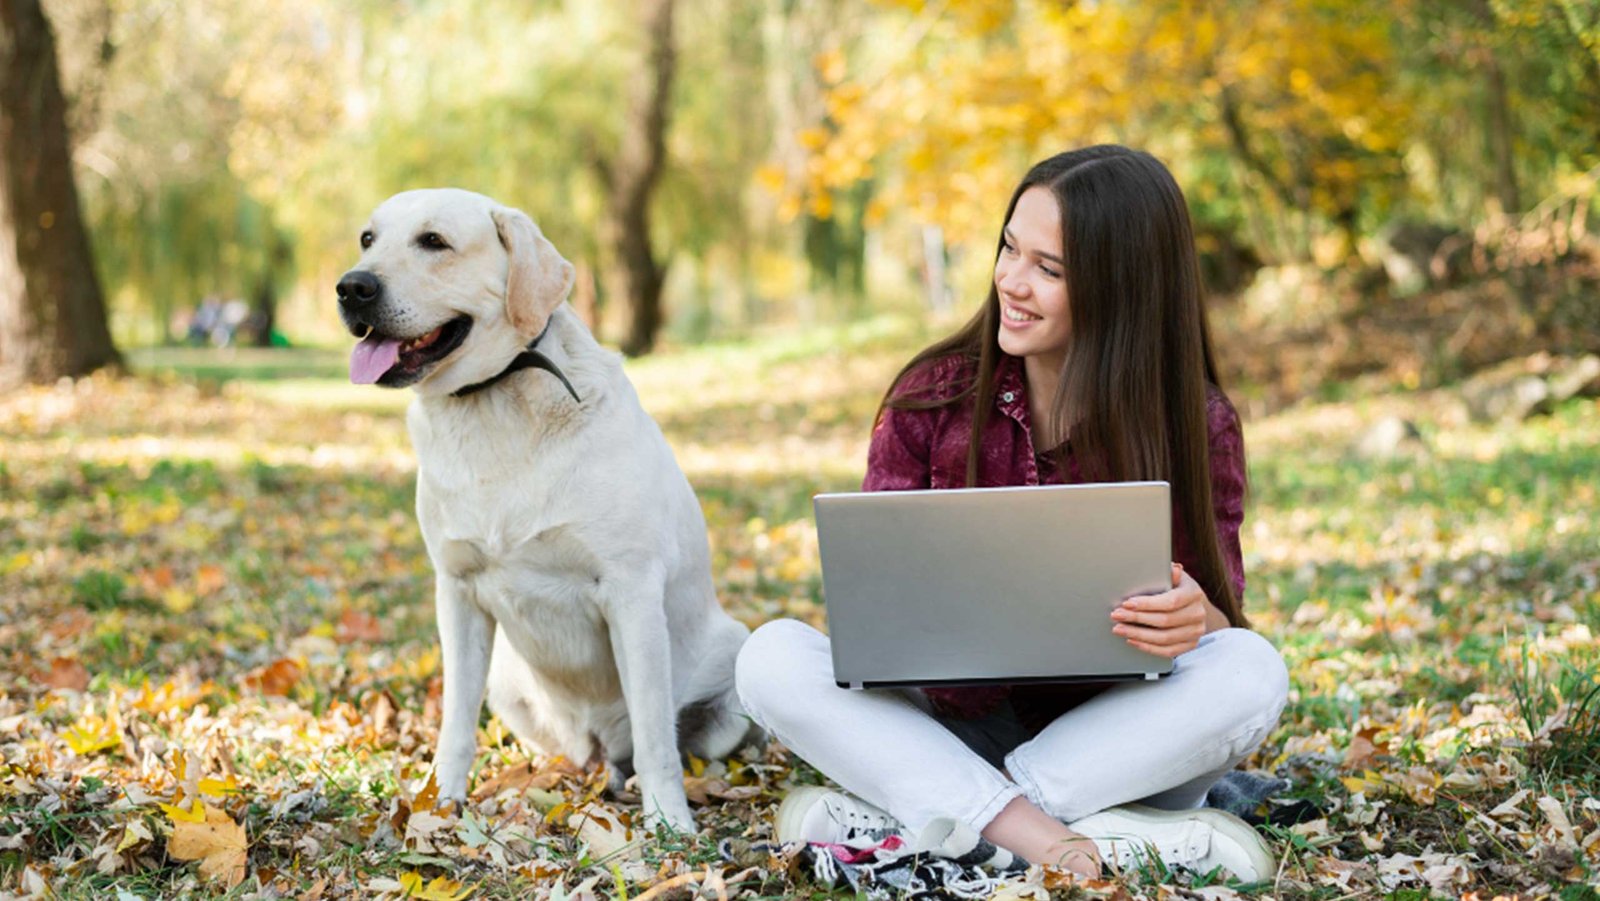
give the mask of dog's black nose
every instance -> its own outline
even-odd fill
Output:
[[[370,303],[377,299],[381,290],[381,284],[375,275],[365,271],[353,270],[345,274],[338,283],[336,288],[340,304],[347,309],[353,309]]]

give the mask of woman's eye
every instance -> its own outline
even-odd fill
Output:
[[[1013,255],[1017,252],[1015,247],[1009,240],[1002,240],[1002,247],[1005,253]]]
[[[363,231],[360,236],[360,245],[362,249],[367,249],[371,247],[375,238],[371,231]]]
[[[1052,279],[1060,278],[1061,273],[1046,266],[1040,266],[1040,270],[1043,274]]]

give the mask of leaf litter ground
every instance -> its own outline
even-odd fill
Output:
[[[645,840],[629,800],[604,793],[604,774],[525,754],[494,720],[484,719],[473,798],[459,810],[439,806],[428,772],[440,691],[428,562],[410,509],[415,469],[400,415],[406,397],[321,378],[201,381],[168,375],[70,382],[0,398],[0,895],[81,898],[229,897],[374,898],[792,897],[820,892],[789,859],[754,850],[731,864],[716,852],[720,838],[741,850],[771,837],[771,814],[787,787],[820,778],[776,744],[724,761],[692,761],[685,779],[702,831]],[[1288,659],[1294,690],[1280,727],[1250,766],[1286,775],[1316,812],[1268,829],[1283,866],[1272,881],[1248,887],[1149,869],[1089,883],[1037,869],[1002,892],[1003,897],[1591,897],[1600,876],[1599,526],[1600,406],[1584,398],[1516,427],[1469,425],[1448,390],[1389,393],[1353,387],[1336,402],[1304,402],[1247,422],[1253,492],[1245,530],[1248,611]],[[695,349],[629,365],[647,407],[661,423],[705,506],[720,600],[750,626],[784,615],[823,622],[810,495],[857,486],[878,391],[926,332],[893,319],[741,346]],[[1394,414],[1417,423],[1422,444],[1380,461],[1349,450],[1365,427]]]

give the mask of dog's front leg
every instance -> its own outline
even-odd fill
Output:
[[[662,598],[663,586],[659,581],[635,586],[637,590],[608,612],[608,630],[632,729],[634,767],[638,777],[644,813],[649,820],[659,820],[678,832],[694,833],[695,827],[684,792],[681,762],[676,739],[676,716],[672,688],[670,636]]]
[[[442,799],[466,800],[468,779],[476,751],[476,730],[484,696],[492,646],[495,622],[476,602],[472,588],[459,578],[441,572],[436,579],[436,611],[442,651],[443,681],[442,721],[434,760],[435,775]]]

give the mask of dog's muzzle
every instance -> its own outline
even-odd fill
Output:
[[[363,337],[377,325],[376,314],[383,292],[382,282],[372,273],[361,270],[352,270],[341,277],[336,287],[342,319],[355,337]]]

